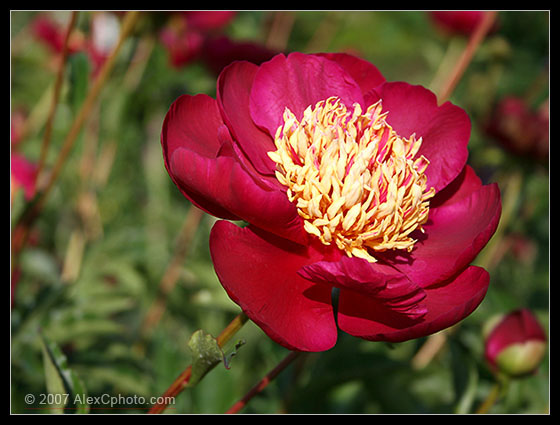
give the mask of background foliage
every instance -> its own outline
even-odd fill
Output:
[[[86,123],[21,256],[18,281],[12,287],[11,326],[11,413],[47,412],[41,404],[26,404],[24,395],[45,393],[59,371],[71,373],[74,390],[91,396],[112,395],[152,397],[161,395],[191,360],[186,342],[198,328],[216,336],[239,312],[217,280],[209,255],[208,238],[214,219],[197,213],[180,194],[164,170],[159,137],[163,117],[176,96],[204,92],[214,97],[216,75],[198,60],[181,67],[173,67],[158,34],[168,24],[168,13],[145,12],[125,45],[114,69]],[[420,354],[429,337],[394,345],[367,342],[343,334],[332,351],[300,357],[242,411],[252,413],[474,413],[495,381],[483,358],[482,328],[493,315],[524,307],[530,308],[548,330],[549,294],[549,162],[507,150],[484,130],[496,101],[508,95],[522,96],[533,109],[548,99],[549,13],[545,12],[499,12],[497,29],[482,44],[450,100],[468,111],[473,124],[469,162],[487,182],[499,182],[505,211],[496,235],[475,262],[491,271],[491,284],[487,297],[473,314],[448,334],[442,349],[426,360]],[[281,51],[350,51],[374,63],[389,80],[402,80],[437,90],[468,40],[464,36],[445,33],[434,24],[427,12],[296,12],[241,11],[220,31],[234,40],[253,41]],[[32,23],[39,13],[11,11],[11,115],[23,111],[29,127],[16,148],[32,162],[38,159],[56,69],[52,52],[32,34]],[[167,413],[223,413],[284,357],[288,351],[269,340],[261,330],[249,321],[231,341],[245,340],[228,369],[218,364],[196,387],[182,392]],[[91,85],[92,66],[84,52],[70,56],[46,165],[53,165],[70,124]],[[513,382],[490,412],[497,413],[545,413],[549,407],[548,355],[535,375]],[[124,403],[111,410],[99,405],[66,405],[75,411],[133,413],[145,413],[150,405]],[[27,202],[20,191],[11,204],[11,222],[14,227]],[[87,37],[93,12],[80,12],[77,27]],[[69,12],[48,12],[65,28]],[[176,275],[164,279],[179,248]]]

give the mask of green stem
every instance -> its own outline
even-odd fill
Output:
[[[498,399],[500,394],[502,390],[502,383],[496,382],[489,393],[487,397],[475,413],[480,414],[485,414],[489,412],[489,411],[494,405]]]

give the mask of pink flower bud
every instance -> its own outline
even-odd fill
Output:
[[[485,356],[492,369],[511,377],[520,377],[536,371],[545,354],[547,337],[541,325],[528,309],[522,309],[510,313],[499,320],[487,335],[485,345]]]

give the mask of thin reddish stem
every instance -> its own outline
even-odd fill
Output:
[[[249,401],[256,395],[265,389],[275,377],[294,361],[301,353],[297,351],[292,351],[273,369],[254,386],[245,396],[226,411],[227,414],[233,414],[237,413],[246,406]]]
[[[46,158],[47,151],[50,144],[53,123],[59,101],[60,94],[64,78],[64,74],[69,50],[69,39],[77,20],[78,12],[73,10],[68,24],[66,32],[59,64],[55,82],[51,105],[45,128],[41,149],[40,156],[35,177],[36,182],[43,169]]]
[[[154,414],[163,413],[171,400],[178,396],[188,385],[191,375],[192,367],[190,364],[174,381],[161,397],[157,398],[162,401],[154,405],[148,412],[150,414]],[[237,333],[248,320],[248,317],[243,313],[241,313],[234,318],[216,339],[219,346],[222,347]]]
[[[159,284],[159,292],[158,297],[154,300],[147,313],[141,327],[141,335],[148,336],[160,320],[166,308],[168,297],[174,288],[179,277],[181,268],[195,233],[199,226],[200,222],[204,215],[203,211],[194,206],[191,206],[178,237],[176,247],[171,260]]]
[[[496,11],[487,11],[478,25],[471,35],[465,48],[449,77],[438,96],[438,101],[440,104],[448,99],[465,72],[478,48],[494,24],[497,13]]]

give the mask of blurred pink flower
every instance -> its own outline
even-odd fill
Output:
[[[170,63],[173,67],[178,68],[190,63],[199,56],[203,41],[202,35],[197,31],[187,31],[186,27],[174,25],[168,25],[160,32],[160,40],[164,47],[167,49]]]
[[[17,108],[12,112],[11,119],[11,146],[13,147],[17,146],[24,136],[25,127],[25,123],[27,118],[26,112],[21,108]]]
[[[233,20],[237,12],[233,11],[208,11],[195,10],[191,11],[181,12],[185,18],[189,26],[200,31],[208,33],[213,30],[220,30]]]
[[[92,66],[91,75],[95,76],[107,58],[114,45],[118,39],[120,30],[120,26],[118,14],[110,12],[92,12],[91,17],[91,27],[90,32],[87,36],[79,30],[75,29],[70,36],[69,43],[69,54],[73,54],[79,52],[83,52],[87,54]],[[32,30],[37,40],[49,48],[57,56],[62,53],[66,29],[64,24],[60,24],[47,14],[40,14],[32,21]]]
[[[451,10],[449,11],[431,11],[430,16],[437,26],[448,33],[455,34],[470,35],[482,20],[484,13],[483,11],[469,11]]]
[[[215,32],[224,28],[234,17],[236,12],[228,11],[188,11],[184,12],[173,12],[167,24],[160,33],[160,41],[168,51],[170,63],[175,67],[179,67],[184,66],[199,58],[202,52],[202,47],[205,39]]]
[[[202,52],[201,59],[210,70],[217,75],[229,64],[237,60],[244,60],[258,65],[270,59],[279,52],[270,49],[261,44],[249,41],[236,41],[224,36],[219,37],[207,38],[204,42],[204,46]]]
[[[35,191],[35,176],[37,169],[36,165],[28,160],[20,154],[12,153],[11,156],[11,195],[12,201],[18,190],[22,189],[27,200],[31,199],[34,195]]]
[[[65,35],[65,30],[64,25],[60,24],[47,14],[43,13],[36,16],[31,23],[32,32],[36,39],[49,48],[50,48],[53,53],[58,54],[62,53]],[[74,53],[83,49],[84,47],[84,38],[82,33],[74,31],[69,40],[69,53]]]
[[[544,160],[548,159],[549,147],[549,121],[548,102],[544,103],[541,108],[536,111],[531,110],[523,99],[511,96],[507,96],[498,102],[491,115],[486,126],[486,132],[497,141],[505,148],[514,154],[522,156],[529,156],[535,159]]]

